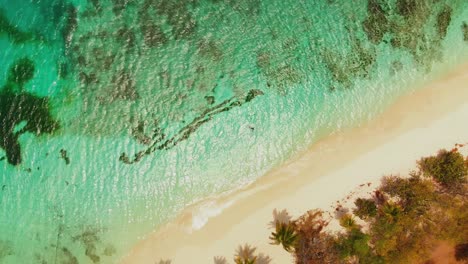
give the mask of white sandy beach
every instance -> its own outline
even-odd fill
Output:
[[[453,148],[456,143],[467,143],[468,137],[468,65],[465,65],[443,79],[400,99],[377,119],[365,125],[334,136],[315,144],[305,153],[288,164],[269,173],[250,186],[220,199],[202,202],[185,210],[182,215],[163,228],[155,232],[142,241],[124,258],[123,263],[152,264],[161,259],[171,259],[173,263],[213,263],[213,256],[225,256],[231,264],[236,247],[241,244],[247,243],[257,247],[257,251],[268,255],[273,259],[272,263],[292,263],[292,257],[279,246],[270,245],[268,238],[272,230],[268,227],[274,209],[287,209],[295,218],[310,209],[319,208],[332,213],[338,201],[345,199],[352,191],[360,194],[369,192],[376,187],[382,176],[392,174],[406,174],[415,167],[415,161],[421,157],[434,153],[441,148]],[[209,220],[198,230],[193,230],[193,226],[201,226],[205,219]],[[212,213],[212,217],[208,219],[200,216]],[[225,207],[222,211],[215,209]]]

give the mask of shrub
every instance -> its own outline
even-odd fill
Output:
[[[298,239],[295,246],[294,257],[295,255],[296,264],[303,264],[340,263],[339,258],[333,235],[326,232],[322,232],[323,228],[328,224],[323,218],[323,212],[319,210],[311,210],[297,219],[294,223],[295,228],[298,235]]]
[[[466,244],[460,244],[455,246],[455,257],[457,261],[468,261],[468,243]]]
[[[423,215],[430,203],[434,198],[434,187],[432,182],[423,179],[417,175],[414,175],[409,178],[402,178],[394,176],[386,177],[382,180],[382,185],[379,189],[393,197],[397,197],[400,199],[400,203],[403,207],[406,213],[414,212],[417,215]]]
[[[454,151],[440,150],[436,156],[431,156],[422,158],[418,163],[418,165],[424,176],[432,177],[438,182],[445,186],[452,186],[458,183],[465,181],[468,174],[468,167],[464,158],[458,151]]]
[[[377,208],[373,200],[374,199],[367,199],[360,198],[356,199],[354,203],[355,203],[356,207],[353,211],[354,214],[360,218],[364,220],[365,219],[376,216],[377,212]]]
[[[370,249],[368,244],[370,237],[357,228],[353,228],[347,235],[342,235],[337,238],[337,247],[339,250],[340,254],[343,259],[351,257],[356,256],[360,259],[364,258],[371,253]]]

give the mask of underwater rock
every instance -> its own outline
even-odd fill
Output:
[[[253,89],[249,91],[245,99],[245,102],[249,102],[255,98],[256,97],[260,95],[264,95],[264,93],[260,90],[257,89]]]
[[[210,105],[214,104],[215,100],[215,97],[213,96],[206,96],[204,97],[208,104]]]
[[[69,165],[70,164],[70,160],[67,154],[67,151],[63,149],[61,149],[60,152],[61,158],[65,161],[66,165]]]
[[[167,150],[173,148],[179,143],[187,139],[205,123],[209,122],[215,116],[223,112],[227,112],[233,108],[242,106],[244,103],[248,103],[256,97],[264,94],[261,90],[251,89],[243,99],[238,99],[233,97],[207,109],[188,124],[183,127],[173,136],[167,139],[164,134],[158,128],[153,135],[151,145],[146,149],[139,151],[132,156],[134,157],[129,157],[124,151],[119,157],[119,161],[125,164],[133,164],[140,161],[145,156],[149,155],[154,152],[160,150]]]
[[[142,144],[146,145],[151,144],[152,139],[151,137],[146,135],[145,132],[145,125],[144,121],[139,121],[137,126],[132,129],[132,136],[141,144]]]

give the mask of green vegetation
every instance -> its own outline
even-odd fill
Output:
[[[457,151],[453,151],[441,150],[436,156],[432,156],[423,158],[418,162],[419,167],[424,176],[432,177],[438,182],[446,186],[452,186],[457,183],[464,181],[466,181],[466,176],[468,175],[468,171],[467,160]]]
[[[377,208],[374,201],[371,199],[367,199],[360,198],[356,199],[355,204],[356,208],[353,210],[353,214],[360,218],[364,220],[365,219],[369,217],[373,217],[376,216],[377,212]]]
[[[275,230],[270,237],[276,244],[280,244],[293,255],[297,264],[331,263],[367,263],[371,264],[386,263],[430,263],[432,250],[441,243],[454,245],[455,258],[460,261],[468,259],[466,239],[468,238],[468,213],[467,209],[468,184],[467,180],[468,160],[455,149],[450,151],[440,150],[437,155],[422,158],[418,163],[419,170],[406,177],[392,176],[384,177],[381,185],[374,193],[373,197],[368,199],[360,198],[356,199],[353,214],[346,214],[339,219],[344,230],[338,234],[322,231],[327,224],[321,211],[310,211],[295,220],[277,221],[278,215],[275,211]],[[359,217],[363,222],[362,226],[358,224],[354,216]],[[284,210],[281,215],[288,215]],[[409,13],[410,6],[405,9]]]
[[[296,233],[293,225],[288,223],[283,223],[277,222],[276,224],[276,228],[275,232],[272,232],[270,238],[272,240],[272,244],[279,245],[281,244],[286,251],[290,252],[293,250],[295,243],[297,239],[297,235]]]

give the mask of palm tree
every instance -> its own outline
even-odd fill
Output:
[[[393,222],[397,220],[400,215],[402,211],[401,207],[397,204],[391,202],[387,202],[382,206],[381,210],[382,214],[386,217],[389,222]]]
[[[270,222],[270,226],[275,229],[278,222],[281,223],[288,224],[290,223],[292,218],[289,214],[286,209],[281,210],[283,211],[277,211],[279,210],[275,209],[273,211],[273,221]]]
[[[276,225],[275,232],[272,232],[270,238],[272,240],[271,244],[278,245],[282,245],[284,249],[288,252],[292,252],[296,243],[298,236],[296,232],[292,223],[285,223],[277,222]]]
[[[228,264],[228,263],[225,257],[220,256],[216,256],[215,258],[214,256],[214,263],[217,264]]]
[[[270,257],[261,253],[260,253],[257,258],[256,262],[254,263],[259,264],[268,264],[272,261]]]
[[[353,217],[349,214],[345,214],[340,220],[340,225],[348,230],[351,230],[357,227],[357,225]]]
[[[256,250],[256,248],[251,246],[247,244],[243,245],[245,246],[239,246],[234,257],[234,262],[237,264],[256,264],[257,256],[253,255]]]

